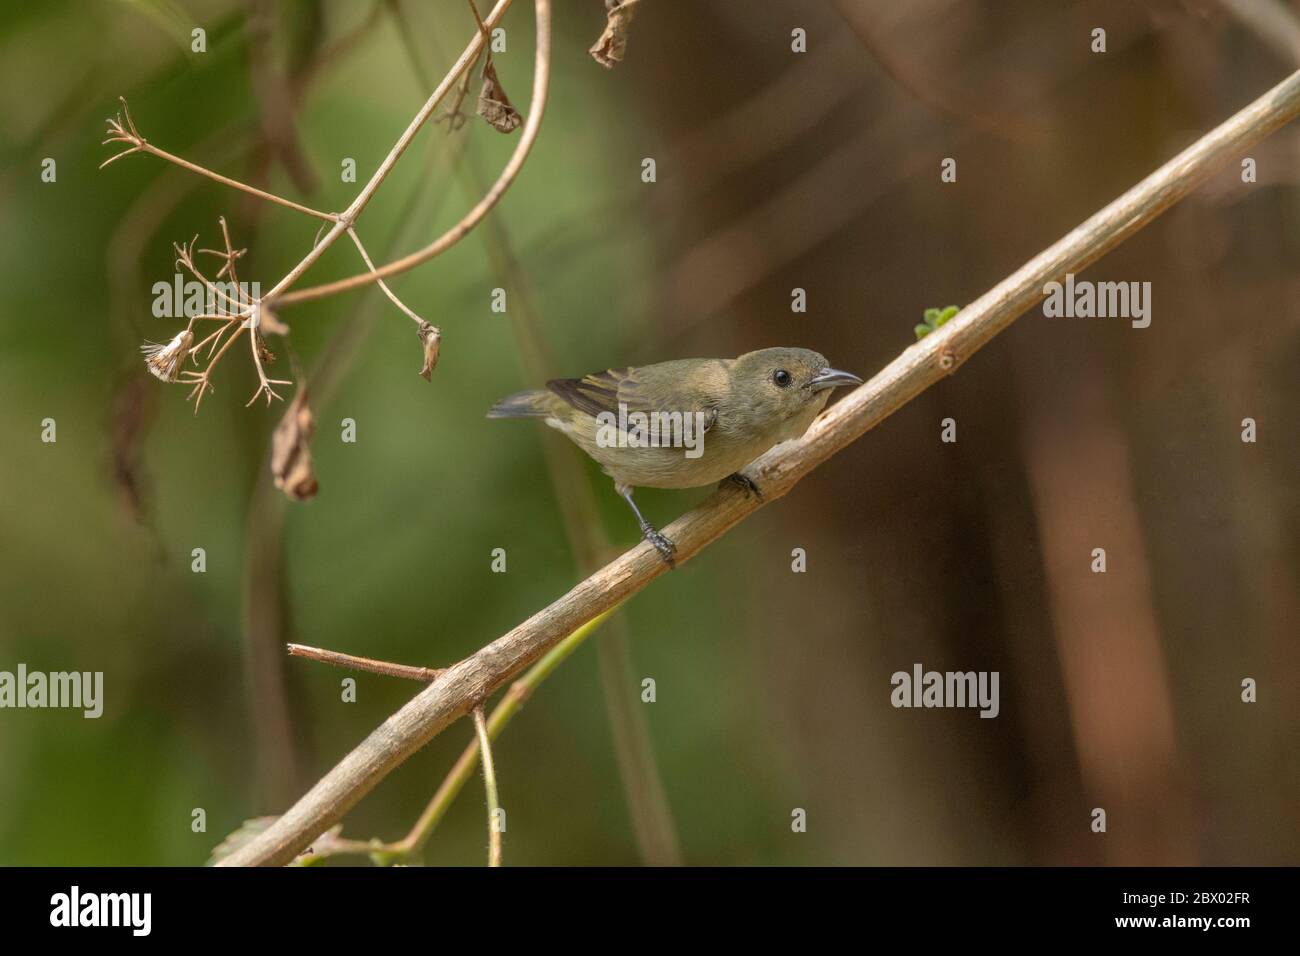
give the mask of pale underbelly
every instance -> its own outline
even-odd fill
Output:
[[[716,483],[742,468],[769,448],[770,442],[756,442],[740,443],[709,434],[703,436],[698,456],[692,457],[697,451],[679,447],[628,447],[598,445],[593,435],[553,418],[547,418],[547,424],[565,434],[600,464],[604,472],[617,482],[636,487],[673,488],[689,488]]]

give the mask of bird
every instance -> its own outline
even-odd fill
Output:
[[[801,437],[825,406],[834,387],[863,384],[859,376],[832,368],[821,353],[803,348],[775,347],[752,351],[733,359],[681,359],[640,366],[612,368],[577,378],[551,379],[544,388],[517,392],[494,403],[486,415],[489,419],[538,418],[567,437],[599,464],[633,512],[643,536],[672,568],[677,545],[647,521],[632,498],[637,486],[680,490],[730,480],[762,500],[761,488],[742,469],[777,443]]]

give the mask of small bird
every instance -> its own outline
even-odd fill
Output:
[[[643,366],[611,369],[576,379],[552,379],[543,390],[520,391],[495,403],[487,414],[489,418],[539,418],[568,437],[600,465],[632,509],[642,533],[671,567],[676,545],[646,520],[632,499],[635,487],[690,488],[730,479],[761,499],[761,489],[740,470],[774,445],[801,436],[825,406],[833,387],[862,384],[858,376],[831,368],[823,355],[807,349],[779,347],[752,351],[734,359],[684,359]]]

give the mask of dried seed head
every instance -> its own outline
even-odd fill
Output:
[[[264,338],[260,330],[255,330],[256,342],[260,361],[265,365],[272,365],[276,360],[276,355],[267,346]]]
[[[145,356],[146,368],[157,378],[166,382],[176,382],[185,360],[188,357],[194,341],[193,334],[187,329],[179,333],[168,343],[164,345],[147,341],[141,348]]]
[[[519,127],[522,121],[519,113],[512,105],[499,81],[493,64],[489,59],[484,67],[483,84],[478,99],[476,111],[496,130],[503,133],[510,133]]]
[[[318,490],[309,445],[314,432],[314,418],[308,405],[306,388],[300,388],[272,434],[271,469],[275,486],[293,500],[305,500],[314,497]]]
[[[589,50],[590,55],[601,65],[609,70],[623,60],[626,50],[629,26],[634,14],[637,0],[606,0],[607,16],[607,23],[603,33]]]
[[[421,321],[418,331],[419,337],[423,345],[424,364],[419,373],[427,381],[431,381],[431,375],[439,359],[441,334],[439,329],[426,321]]]

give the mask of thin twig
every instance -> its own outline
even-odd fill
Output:
[[[123,110],[122,114],[108,121],[109,135],[104,141],[104,145],[111,142],[129,144],[129,148],[111,157],[100,165],[100,169],[125,156],[138,152],[144,152],[227,186],[313,217],[333,221],[338,219],[338,215],[314,209],[230,178],[173,154],[148,142],[136,129],[125,98],[119,97]]]
[[[330,221],[337,221],[338,214],[315,209],[230,178],[154,146],[143,140],[140,149],[144,152],[206,177],[224,185],[315,218]]]
[[[490,741],[483,709],[481,704],[473,708],[473,720],[477,736],[483,771],[487,809],[489,841],[489,867],[500,867],[502,863],[502,830],[501,826],[499,798]]]
[[[193,386],[190,394],[187,399],[193,398],[195,402],[195,412],[197,416],[203,396],[208,392],[215,390],[210,381],[212,372],[220,360],[248,326],[242,320],[232,320],[232,325],[238,322],[232,334],[219,349],[202,372],[188,370],[182,373],[185,381]],[[218,330],[218,335],[228,326]],[[212,347],[216,348],[215,340]]]
[[[253,363],[259,379],[259,386],[245,406],[251,406],[259,397],[265,395],[268,408],[274,399],[283,401],[283,397],[274,391],[272,385],[293,385],[292,380],[274,380],[267,377],[263,362],[258,319],[260,306],[254,305],[252,315],[248,321],[249,325],[249,337]]]
[[[437,120],[447,122],[449,134],[462,129],[468,117],[461,110],[467,95],[477,61],[465,71],[452,103]],[[489,32],[480,15],[474,0],[467,0],[471,12],[485,39],[484,53],[479,56],[486,62],[491,59]],[[414,63],[415,57],[415,46],[412,33],[404,30],[402,34],[407,52]],[[399,0],[390,0],[394,16],[400,21],[405,19]]]
[[[476,31],[475,35],[459,58],[427,100],[354,201],[329,230],[311,249],[304,258],[263,297],[264,301],[278,305],[286,301],[285,293],[355,221],[368,204],[393,167],[463,71],[476,59],[483,42],[482,34]],[[539,60],[541,56],[542,20],[546,21],[546,32],[549,39],[550,0],[535,0],[539,24]],[[504,14],[513,0],[499,0],[486,19],[494,25]]]
[[[545,109],[549,87],[551,19],[550,0],[536,0],[536,52],[532,98],[519,142],[495,183],[473,208],[457,223],[426,247],[371,271],[340,280],[291,292],[284,291],[288,283],[283,281],[264,297],[274,301],[277,308],[340,293],[408,271],[441,254],[465,237],[496,205],[517,177],[537,137]],[[501,0],[485,20],[487,26],[494,26],[497,10],[506,0]],[[329,243],[335,229],[321,243]],[[481,43],[483,34],[478,33],[475,40]],[[472,44],[476,55],[479,48]]]
[[[377,283],[386,296],[404,313],[419,325],[425,321],[402,302],[391,290],[386,282],[378,279]],[[374,270],[375,266],[354,228],[349,228],[348,232],[368,268]]]
[[[249,327],[253,360],[260,384],[249,404],[264,393],[268,403],[279,397],[271,386],[291,382],[268,379],[262,364],[256,318],[291,287],[345,232],[349,232],[380,186],[454,84],[476,61],[486,41],[481,28],[421,107],[372,176],[344,212],[337,214],[312,210],[225,177],[154,147],[139,133],[124,98],[122,113],[108,121],[110,135],[104,142],[126,143],[129,147],[103,163],[100,168],[134,152],[147,152],[233,187],[321,218],[331,224],[329,229],[315,241],[305,256],[264,295],[235,310],[247,320],[230,336],[203,372],[186,372],[184,380],[193,386],[196,414],[206,392],[212,389],[211,376],[214,366],[245,327]],[[534,127],[539,126],[549,64],[550,0],[535,0],[538,43],[537,57],[542,97],[536,102]],[[205,279],[193,263],[194,241],[187,246],[177,246],[178,260],[224,300],[230,300]],[[495,27],[514,0],[498,0],[484,22]],[[479,218],[490,209],[508,184],[507,180],[496,195],[486,197],[476,210],[481,210]],[[219,342],[223,329],[212,339],[213,350]],[[519,170],[517,163],[508,178],[512,180]],[[377,281],[380,277],[371,273],[367,281]],[[472,228],[472,221],[461,234]]]
[[[393,663],[305,645],[290,643],[286,645],[289,655],[351,669],[429,683],[443,673],[443,669]]]
[[[231,309],[231,316],[246,318],[251,314],[248,306],[241,301],[234,300],[222,289],[214,284],[198,267],[192,256],[198,251],[195,247],[197,240],[197,235],[188,243],[175,243],[176,264],[185,268],[198,280],[215,299],[219,299]]]
[[[316,856],[365,855],[384,863],[402,862],[417,857],[456,798],[473,776],[480,757],[480,747],[476,737],[466,747],[406,836],[396,842],[386,843],[377,841],[335,840]],[[544,655],[524,676],[513,682],[488,719],[488,735],[495,741],[541,683],[583,644],[617,609],[611,609],[576,630]]]
[[[1143,227],[1242,152],[1300,114],[1300,76],[1297,72],[1206,135],[980,297],[943,327],[911,346],[869,381],[822,414],[800,439],[776,446],[750,466],[750,473],[765,491],[762,502],[738,489],[720,490],[663,530],[677,545],[680,565],[756,510],[787,494],[804,476],[960,366],[971,355],[1043,298],[1045,284],[1081,270]],[[582,625],[636,593],[668,569],[652,546],[641,543],[497,640],[452,667],[389,718],[274,823],[218,865],[277,865],[287,863],[408,757],[479,702]]]

